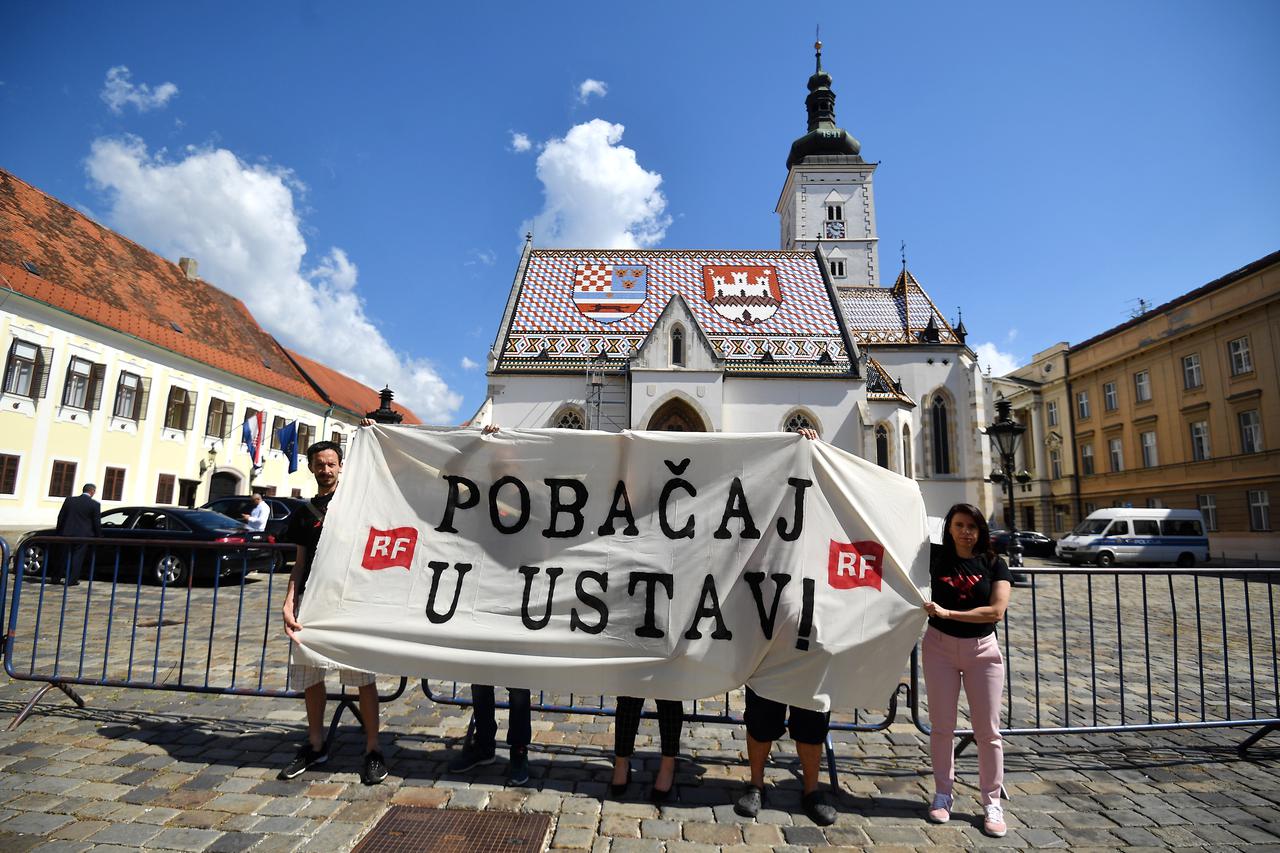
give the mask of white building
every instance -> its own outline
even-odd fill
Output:
[[[820,43],[816,73],[808,80],[808,132],[791,146],[788,173],[777,208],[782,227],[782,251],[539,250],[527,242],[488,362],[489,394],[476,420],[510,426],[756,432],[810,426],[831,443],[920,481],[930,515],[941,515],[955,502],[968,501],[990,513],[991,491],[984,478],[991,467],[986,439],[977,430],[987,420],[986,385],[961,323],[953,329],[905,266],[892,287],[880,287],[873,185],[876,164],[862,160],[859,143],[835,123],[831,78],[821,69]]]

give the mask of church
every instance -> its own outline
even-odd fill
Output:
[[[813,428],[823,440],[919,482],[929,515],[940,516],[957,501],[973,502],[989,515],[995,506],[986,475],[992,467],[985,437],[989,391],[961,322],[950,324],[904,263],[892,286],[881,286],[872,180],[877,164],[863,159],[859,141],[836,123],[832,78],[823,68],[819,41],[814,74],[808,79],[807,132],[792,143],[778,206],[781,248],[740,251],[538,249],[527,239],[488,362],[488,396],[475,422],[534,428],[759,432]]]

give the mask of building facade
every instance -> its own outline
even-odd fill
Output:
[[[891,287],[880,285],[873,185],[875,165],[861,158],[859,142],[835,123],[835,96],[818,49],[816,71],[808,80],[808,132],[794,142],[787,160],[788,174],[776,209],[781,223],[781,250],[715,251],[544,250],[526,244],[488,362],[489,394],[475,420],[508,426],[749,432],[813,427],[826,441],[920,482],[929,514],[941,517],[954,502],[967,501],[990,511],[989,451],[978,427],[986,421],[987,388],[961,324],[950,325],[905,265]]]
[[[345,441],[365,412],[378,406],[378,393],[282,347],[259,327],[243,304],[197,277],[194,260],[170,263],[0,170],[0,351],[4,357],[0,402],[0,533],[16,533],[52,523],[64,498],[92,481],[105,508],[121,504],[197,505],[226,494],[248,493],[250,487],[278,494],[308,494],[312,487],[303,464],[291,475],[276,431],[287,423],[298,422],[298,452],[317,439]],[[261,465],[255,468],[241,439],[242,423],[254,412],[263,412],[269,433]]]

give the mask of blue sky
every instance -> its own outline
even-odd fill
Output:
[[[281,340],[379,387],[386,381],[426,420],[448,424],[468,418],[484,399],[484,362],[510,288],[524,231],[533,226],[536,245],[652,246],[662,248],[776,248],[780,232],[775,210],[790,142],[802,133],[815,23],[820,23],[840,123],[861,140],[863,157],[881,163],[875,176],[882,278],[892,281],[904,240],[910,267],[949,318],[962,307],[971,342],[998,370],[1060,340],[1077,342],[1126,319],[1141,298],[1156,305],[1280,248],[1280,95],[1280,3],[1160,1],[1057,4],[916,2],[827,4],[818,20],[796,18],[778,3],[520,4],[376,4],[358,12],[348,3],[10,3],[0,14],[0,166],[167,257],[195,256],[206,279],[240,296]]]

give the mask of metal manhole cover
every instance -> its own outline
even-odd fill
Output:
[[[352,853],[408,853],[412,851],[432,851],[436,853],[542,853],[547,842],[551,820],[550,815],[490,812],[397,805],[391,807],[368,834],[354,847]]]

